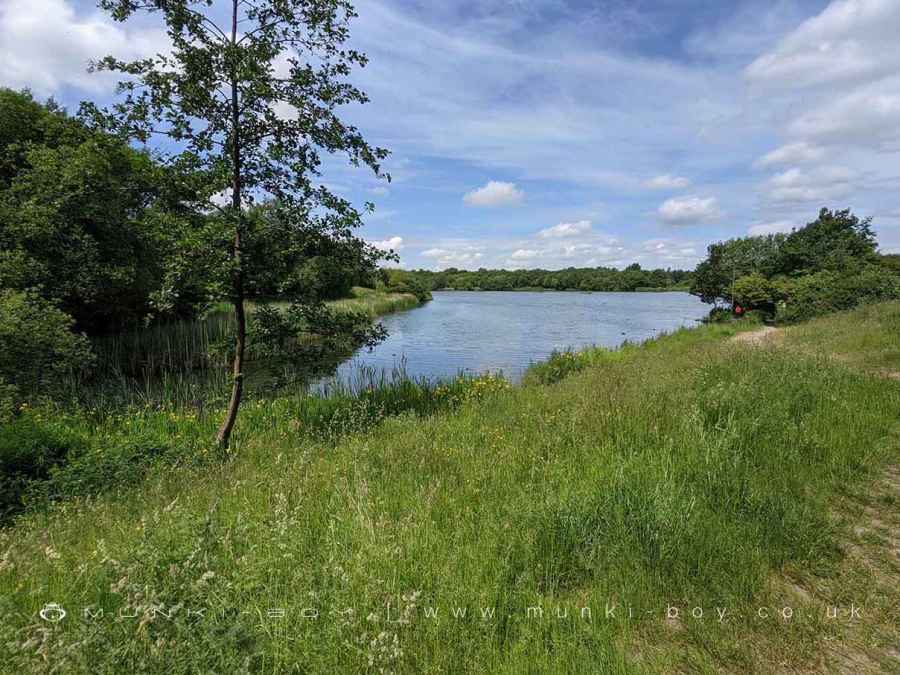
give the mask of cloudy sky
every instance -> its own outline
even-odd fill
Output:
[[[812,220],[820,207],[851,208],[860,215],[872,216],[884,251],[900,250],[900,0],[360,0],[352,39],[372,60],[354,79],[370,94],[371,103],[345,112],[374,143],[391,149],[389,185],[334,161],[325,177],[331,187],[360,204],[371,199],[377,206],[362,235],[399,251],[403,266],[428,268],[624,266],[636,260],[645,266],[693,267],[711,241],[745,234],[784,231]],[[112,80],[85,72],[88,59],[109,53],[126,58],[166,49],[166,39],[154,21],[114,25],[85,0],[0,0],[0,85],[30,89],[41,97],[52,95],[73,110],[81,99],[110,100]]]

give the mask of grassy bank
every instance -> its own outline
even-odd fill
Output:
[[[296,402],[286,400],[248,405],[235,455],[227,462],[190,462],[149,473],[142,482],[95,499],[70,501],[23,518],[0,534],[0,650],[9,670],[184,672],[620,672],[697,670],[760,671],[808,667],[825,639],[841,629],[812,608],[788,621],[777,613],[790,602],[773,590],[770,579],[788,566],[827,575],[839,565],[841,527],[827,513],[835,497],[863,490],[878,468],[897,460],[900,386],[854,367],[870,349],[888,364],[900,310],[897,302],[817,321],[786,333],[797,349],[757,349],[728,341],[736,327],[710,324],[616,352],[597,350],[558,357],[533,372],[523,387],[471,383],[453,405],[423,417],[410,410],[329,436],[305,433]],[[170,436],[176,439],[210,422],[174,416]],[[43,621],[37,612],[48,603],[58,603],[70,614],[57,624]]]
[[[359,287],[355,287],[352,292],[352,298],[332,301],[328,304],[338,311],[352,311],[366,314],[373,320],[379,316],[416,307],[421,304],[414,294],[408,293],[394,293]]]

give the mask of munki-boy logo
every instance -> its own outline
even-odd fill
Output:
[[[63,620],[67,613],[58,603],[47,603],[39,612],[40,617],[46,621],[53,623],[56,623]]]

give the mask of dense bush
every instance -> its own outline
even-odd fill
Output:
[[[382,283],[378,285],[388,292],[399,293],[407,293],[415,295],[420,302],[425,302],[433,298],[430,291],[433,287],[419,272],[412,272],[396,269],[383,270],[383,276]]]
[[[546,361],[535,363],[530,366],[524,379],[525,384],[552,384],[560,381],[572,373],[582,370],[587,364],[581,353],[576,353],[572,351],[554,351]]]
[[[173,462],[177,461],[182,453],[177,453],[173,447],[171,440],[164,440],[154,433],[132,434],[114,434],[103,437],[91,438],[90,443],[83,443],[70,451],[65,460],[54,465],[47,475],[33,481],[27,488],[27,493],[34,502],[43,502],[66,498],[95,495],[140,481],[154,465],[167,459]]]
[[[32,414],[25,414],[0,425],[0,521],[24,508],[24,498],[35,483],[49,478],[53,469],[65,461],[69,453],[82,449],[83,441],[73,433],[54,426]]]
[[[81,371],[91,365],[93,358],[87,338],[72,331],[73,319],[49,302],[31,292],[24,292],[6,289],[0,292],[0,381],[4,386],[4,398],[52,393],[56,385],[67,375]]]
[[[771,282],[759,273],[752,273],[736,280],[732,287],[732,294],[734,301],[749,310],[759,309],[764,310],[774,309],[775,290]]]
[[[852,275],[846,275],[838,272],[826,271],[800,277],[783,284],[784,301],[779,304],[777,317],[780,321],[793,322],[852,308],[858,305],[900,298],[900,277],[890,273],[878,266],[871,265]]]

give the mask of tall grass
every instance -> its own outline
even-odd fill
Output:
[[[421,303],[412,293],[398,293],[382,292],[356,286],[353,290],[353,298],[333,301],[328,305],[339,311],[348,311],[361,312],[373,320],[379,316],[416,307]]]
[[[197,320],[171,322],[93,340],[93,348],[97,356],[97,368],[88,381],[78,379],[71,382],[68,399],[81,405],[106,408],[163,403],[181,406],[214,405],[226,398],[230,386],[227,369],[234,332],[234,319],[227,307],[219,305]],[[355,286],[350,298],[328,302],[334,311],[361,313],[373,321],[381,315],[418,306],[419,302],[413,294],[388,293]],[[281,365],[283,372],[277,378],[273,373],[279,365],[256,358],[251,345],[249,353],[248,382],[260,390],[272,390],[276,382],[302,380],[306,377],[305,371]],[[335,366],[345,355],[337,354],[331,360]],[[255,306],[252,302],[249,307],[251,316]]]
[[[856,489],[878,466],[898,458],[897,420],[900,392],[895,382],[866,375],[830,358],[740,346],[724,339],[734,328],[711,325],[666,336],[612,358],[600,356],[560,377],[518,388],[494,387],[450,410],[423,417],[401,414],[327,441],[298,429],[298,402],[281,399],[249,405],[232,461],[152,471],[138,487],[29,515],[0,533],[0,650],[9,670],[181,672],[752,672],[759,644],[785,643],[778,668],[808,668],[824,627],[821,613],[802,614],[792,621],[758,619],[756,607],[781,608],[791,601],[772,594],[767,579],[786,564],[825,570],[838,559],[837,525],[825,515],[832,495]],[[36,614],[48,603],[59,603],[70,616],[51,625]],[[852,315],[815,322],[820,333],[858,324]],[[203,422],[171,420],[172,437]],[[671,607],[680,610],[678,620],[665,620]],[[716,607],[727,609],[727,620],[717,620]]]

